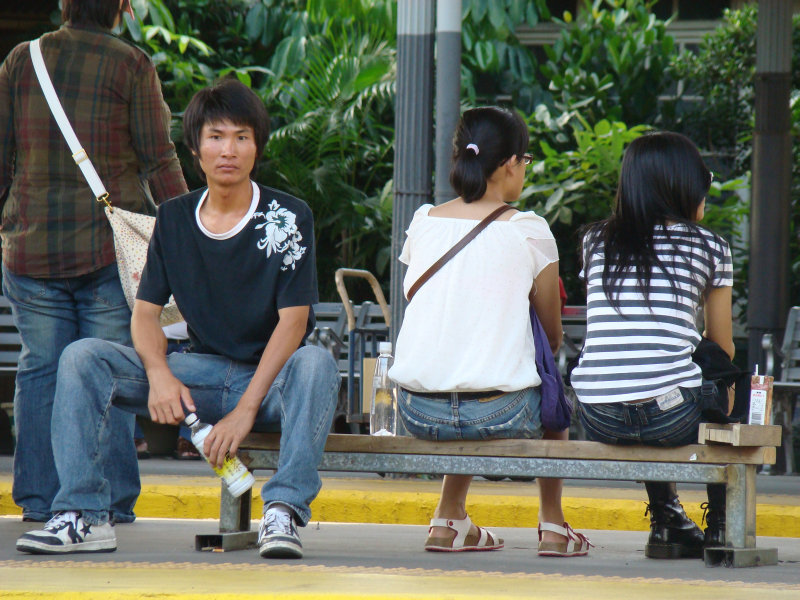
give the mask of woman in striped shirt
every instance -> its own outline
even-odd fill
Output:
[[[677,446],[695,442],[703,408],[701,368],[691,360],[701,335],[697,322],[701,307],[704,313],[705,335],[733,356],[731,301],[732,280],[731,255],[726,241],[697,224],[704,216],[705,198],[713,178],[691,140],[676,133],[662,132],[642,136],[629,145],[623,159],[614,211],[611,217],[590,227],[583,239],[583,276],[587,285],[587,337],[580,361],[570,378],[580,402],[580,417],[589,438],[607,443]],[[678,500],[675,483],[646,482],[652,527],[644,555],[654,558],[702,557],[704,546],[724,545],[725,491],[722,485],[708,485],[709,500],[705,535],[686,515]]]

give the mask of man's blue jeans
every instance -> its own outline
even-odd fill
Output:
[[[109,415],[112,405],[134,414],[149,415],[147,407],[149,384],[140,359],[132,348],[102,340],[86,339],[70,344],[61,355],[53,416],[53,427],[71,433],[54,440],[54,455],[61,486],[53,504],[53,511],[78,510],[89,524],[107,521],[111,495],[102,467],[108,447],[113,448]],[[254,430],[281,431],[279,469],[261,489],[265,507],[277,502],[291,506],[303,526],[310,518],[310,504],[320,490],[321,482],[317,470],[336,406],[340,379],[335,361],[327,351],[311,345],[297,350],[284,365],[270,388],[257,415]],[[200,420],[207,423],[216,423],[236,406],[254,374],[256,365],[236,362],[221,356],[189,353],[172,353],[166,358],[171,372],[189,388]]]
[[[85,337],[101,338],[130,345],[130,314],[119,280],[115,264],[86,275],[68,278],[44,279],[16,275],[2,265],[3,292],[11,304],[14,321],[21,335],[22,347],[16,379],[14,410],[16,429],[16,442],[12,496],[16,504],[22,507],[24,517],[40,521],[49,519],[52,502],[59,487],[50,436],[56,439],[71,433],[66,430],[50,429],[59,357],[66,345]],[[116,522],[129,522],[134,519],[133,508],[140,491],[138,468],[132,439],[134,422],[133,416],[115,408],[109,418],[110,437],[115,440],[114,454],[109,456],[105,472],[111,484],[111,506]]]

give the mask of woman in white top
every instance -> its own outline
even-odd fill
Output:
[[[579,399],[581,420],[590,439],[619,445],[641,444],[671,447],[696,442],[699,422],[709,418],[702,413],[716,403],[704,389],[701,370],[691,357],[702,337],[696,323],[700,308],[704,306],[705,336],[733,357],[731,302],[732,280],[731,255],[726,241],[697,224],[704,216],[705,199],[712,178],[694,144],[684,136],[666,131],[640,136],[628,146],[623,159],[614,211],[610,218],[591,227],[583,240],[583,276],[587,285],[587,337],[579,364],[570,379]],[[720,484],[708,485],[709,502],[705,535],[686,515],[678,499],[675,483],[646,481],[652,528],[644,554],[652,558],[702,557],[704,547],[724,545],[725,513],[725,487]]]
[[[554,352],[558,349],[562,336],[558,279],[558,250],[546,222],[533,213],[510,210],[501,215],[421,286],[407,307],[397,342],[395,361],[389,375],[400,385],[398,412],[409,432],[416,437],[435,440],[513,438],[542,437],[539,385],[541,380],[535,366],[533,337],[528,308],[533,303]],[[425,205],[419,208],[410,226],[400,260],[409,266],[404,283],[405,295],[422,274],[488,214],[519,198],[529,162],[527,126],[517,114],[490,106],[464,112],[454,136],[454,163],[449,179],[460,197],[439,206]],[[471,523],[464,506],[472,476],[448,475],[444,479],[440,501],[434,514],[425,547],[429,551],[491,550],[503,547],[503,541],[494,534]],[[561,507],[561,479],[540,479],[539,555],[574,556],[588,554],[589,541],[566,524]],[[566,439],[568,432],[544,432],[548,439]]]

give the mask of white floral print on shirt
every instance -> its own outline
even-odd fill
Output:
[[[257,246],[260,251],[266,248],[267,259],[273,254],[283,254],[281,270],[286,271],[290,266],[293,271],[296,263],[305,254],[307,247],[299,245],[303,238],[296,224],[296,214],[280,206],[277,201],[273,199],[268,206],[269,210],[266,214],[262,212],[253,213],[253,219],[260,218],[265,221],[255,225],[256,229],[263,229],[264,236],[258,241]]]

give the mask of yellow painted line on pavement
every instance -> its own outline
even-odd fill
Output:
[[[432,491],[414,492],[412,486],[392,486],[388,480],[366,483],[362,480],[351,480],[352,489],[347,489],[345,479],[329,489],[324,487],[311,506],[314,521],[427,525],[439,498],[437,486],[421,486]],[[219,486],[208,484],[209,479],[196,479],[179,484],[144,484],[134,512],[140,517],[214,519],[219,518]],[[645,504],[642,500],[593,497],[565,497],[562,502],[566,519],[577,529],[644,531],[649,530],[649,518],[645,516]],[[496,527],[537,527],[538,499],[533,486],[526,495],[473,493],[468,496],[467,509],[473,520],[485,526]],[[759,503],[757,507],[757,536],[800,537],[800,505]],[[11,500],[11,482],[0,481],[0,514],[13,515],[22,512]],[[698,502],[683,501],[687,514],[699,524],[703,518]],[[261,503],[257,485],[253,488],[252,519],[261,517]]]
[[[397,600],[408,598],[422,600],[489,598],[501,600],[521,598],[545,598],[553,600],[565,600],[583,597],[599,600],[640,600],[646,593],[648,600],[672,600],[683,596],[697,600],[751,600],[755,597],[768,597],[772,600],[796,599],[800,593],[800,585],[633,577],[573,576],[538,573],[516,573],[368,567],[328,567],[298,564],[290,566],[280,565],[169,563],[116,563],[112,565],[86,561],[0,561],[0,596],[5,600],[25,600],[45,598],[56,600],[129,600],[154,597],[176,600],[210,598],[217,600],[261,598],[289,600],[306,600],[317,598],[336,600],[375,598]]]

